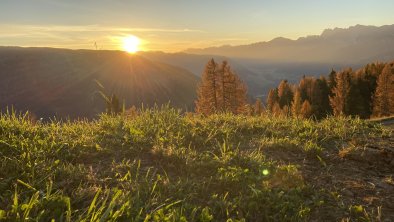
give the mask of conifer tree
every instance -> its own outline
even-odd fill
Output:
[[[241,114],[246,112],[247,96],[247,87],[237,75],[233,74],[235,77],[235,86],[236,92],[235,96],[236,106],[235,112],[233,111],[234,114]]]
[[[390,94],[390,108],[391,108],[390,110],[391,114],[394,114],[394,76],[392,73],[391,78],[391,90],[389,96]]]
[[[310,104],[312,107],[312,114],[316,119],[320,119],[326,116],[330,113],[331,109],[329,101],[329,88],[326,79],[322,77],[318,79],[312,78],[312,86],[310,96]]]
[[[312,113],[312,108],[308,100],[305,100],[302,105],[301,112],[302,117],[307,118],[311,117]]]
[[[295,93],[291,108],[291,110],[293,117],[301,117],[301,109],[302,107],[301,94],[299,89],[297,89]]]
[[[274,112],[274,108],[275,104],[278,104],[279,106],[279,101],[278,90],[276,87],[275,89],[271,89],[269,92],[267,99],[267,110],[268,110],[273,113]]]
[[[299,84],[299,88],[301,95],[301,100],[302,102],[306,100],[312,101],[311,100],[312,91],[314,79],[313,77],[305,77],[304,75]]]
[[[291,114],[291,108],[289,106],[285,105],[281,110],[281,115],[284,116],[290,116]]]
[[[256,115],[260,116],[263,112],[263,106],[261,101],[258,97],[258,99],[256,99],[256,101],[254,105],[254,109],[253,109],[254,111],[254,115]]]
[[[278,102],[276,102],[273,104],[272,111],[271,113],[275,116],[281,116],[282,114],[282,108],[281,110],[280,106]]]
[[[370,65],[367,65],[364,69],[360,70],[356,75],[357,75],[358,87],[360,92],[361,100],[362,112],[358,115],[362,118],[368,118],[372,115],[373,109],[373,96],[376,90],[377,76],[369,72],[367,67]]]
[[[330,103],[332,107],[334,115],[336,116],[343,115],[347,115],[348,113],[349,106],[348,105],[348,97],[350,89],[350,81],[351,69],[350,69],[342,71],[336,74],[336,85],[333,89],[333,95],[330,99]]]
[[[333,93],[333,90],[336,86],[336,76],[337,72],[333,69],[332,69],[328,77],[328,82],[329,92],[330,96],[333,96],[332,91]]]
[[[220,68],[212,58],[206,66],[202,76],[202,80],[197,91],[198,98],[196,102],[196,112],[208,115],[219,112],[231,112],[235,114],[246,113],[246,96],[247,90],[245,85],[235,73],[231,69],[226,61],[222,62]]]
[[[201,113],[207,115],[212,114],[218,111],[218,104],[217,91],[218,87],[217,80],[217,76],[218,64],[212,58],[207,64],[201,78],[202,78],[197,90],[197,101],[195,102],[196,106],[196,112]]]
[[[288,80],[282,80],[279,85],[278,88],[279,104],[282,109],[285,106],[290,106],[291,103],[293,99],[293,93],[291,88],[287,81]]]
[[[382,116],[388,116],[390,115],[394,105],[392,102],[393,88],[394,87],[392,79],[392,68],[390,64],[387,64],[382,71],[378,78],[376,92],[375,91],[374,107],[373,111],[375,116],[381,117]]]
[[[353,73],[352,77],[351,75],[350,87],[348,95],[347,102],[349,108],[348,109],[347,115],[356,116],[363,118],[369,117],[368,116],[368,107],[365,107],[365,103],[364,99],[362,95],[362,91],[366,91],[369,89],[367,88],[361,88],[362,84],[362,80],[360,75],[356,73]]]

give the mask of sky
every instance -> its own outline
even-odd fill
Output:
[[[140,49],[146,51],[150,50],[155,51],[176,52],[191,48],[203,48],[213,46],[250,44],[255,42],[268,41],[277,37],[284,37],[292,39],[310,35],[319,35],[324,29],[337,27],[345,28],[359,24],[380,26],[394,24],[394,0],[388,0],[249,0],[116,0],[0,0],[0,46],[53,47],[79,49],[122,49],[122,39],[130,35],[137,36],[141,41]]]

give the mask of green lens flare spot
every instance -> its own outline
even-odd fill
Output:
[[[265,176],[269,175],[269,170],[265,169],[263,171],[262,169],[262,174]]]

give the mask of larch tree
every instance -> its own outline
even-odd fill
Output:
[[[246,112],[246,96],[247,90],[245,85],[235,73],[231,69],[227,62],[223,61],[220,67],[212,58],[206,66],[202,76],[202,80],[197,90],[198,98],[196,102],[196,112],[208,115],[219,112],[231,112],[235,114],[238,114]]]
[[[223,112],[228,112],[232,110],[231,107],[234,106],[233,98],[235,98],[236,91],[235,88],[235,79],[231,71],[227,61],[223,61],[218,72],[218,83],[219,89],[217,94],[218,96],[218,106],[220,107],[220,111]]]
[[[391,110],[390,110],[393,115],[394,113],[394,75],[391,75],[391,91],[389,95],[390,95],[390,104]]]
[[[336,86],[336,76],[337,72],[333,69],[332,69],[328,77],[328,84],[330,96],[333,96],[332,92],[333,90]]]
[[[256,101],[254,105],[254,115],[256,115],[260,116],[263,112],[264,109],[262,104],[261,99],[257,98],[259,99],[256,99]]]
[[[278,104],[279,106],[279,102],[278,89],[276,88],[274,89],[270,89],[267,99],[267,110],[271,111],[269,112],[274,112],[274,108],[275,104]]]
[[[291,103],[293,99],[293,93],[291,88],[287,80],[282,80],[279,85],[278,88],[279,104],[282,109],[285,106],[290,106]]]
[[[311,98],[313,87],[314,78],[312,77],[305,77],[304,75],[299,84],[299,88],[301,95],[301,100],[302,102],[306,100],[312,101],[311,100]]]
[[[207,64],[202,75],[200,83],[197,90],[197,101],[195,102],[196,108],[196,112],[202,114],[209,115],[214,113],[218,111],[218,102],[217,89],[219,88],[217,82],[217,76],[218,64],[212,58]]]
[[[241,114],[246,112],[247,96],[247,87],[237,75],[233,74],[235,77],[235,81],[236,97],[235,95],[236,107],[235,112],[232,112],[236,114]]]
[[[302,107],[301,94],[299,89],[297,89],[295,93],[291,108],[291,110],[293,117],[297,117],[295,118],[301,117],[301,109]]]
[[[331,109],[329,101],[329,87],[327,82],[325,78],[323,77],[322,77],[318,79],[313,78],[312,85],[311,93],[310,96],[310,100],[309,100],[312,107],[312,114],[316,119],[320,119],[326,116],[331,113]]]
[[[350,78],[352,70],[348,69],[343,71],[336,74],[336,86],[334,87],[332,92],[333,96],[330,97],[330,103],[333,110],[334,115],[336,116],[343,115],[347,115],[349,107],[348,106],[348,97],[350,89]]]
[[[392,112],[394,104],[392,103],[393,99],[392,97],[394,88],[393,90],[394,84],[393,86],[392,68],[390,64],[386,64],[386,65],[382,71],[378,78],[376,91],[375,94],[374,104],[373,111],[374,116],[379,116],[377,117],[385,116],[389,116]]]
[[[308,100],[305,100],[302,105],[301,112],[302,117],[307,118],[311,117],[312,115],[312,108]]]

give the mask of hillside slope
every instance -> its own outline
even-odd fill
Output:
[[[170,103],[177,107],[192,108],[198,79],[195,75],[181,68],[153,61],[137,55],[132,55],[119,51],[68,50],[48,48],[28,48],[0,47],[0,105],[4,111],[6,106],[13,106],[19,110],[29,110],[39,117],[64,117],[68,116],[72,118],[81,117],[93,117],[104,110],[104,104],[97,92],[98,88],[94,80],[98,80],[105,88],[108,94],[113,92],[126,102],[127,107],[134,105],[139,106],[143,103],[147,105]]]

